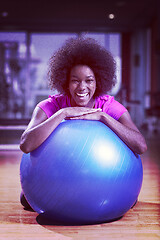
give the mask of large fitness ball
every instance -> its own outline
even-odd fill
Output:
[[[97,223],[111,221],[122,216],[130,209],[137,199],[142,185],[143,172],[141,160],[139,156],[131,151],[115,133],[105,125],[98,121],[76,120],[67,120],[60,124],[40,147],[28,154],[23,154],[20,169],[21,184],[25,196],[32,208],[38,213],[61,222],[75,224],[80,224]]]

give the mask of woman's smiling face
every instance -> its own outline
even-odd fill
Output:
[[[93,98],[96,88],[96,81],[95,76],[92,70],[88,66],[84,65],[77,65],[71,69],[69,80],[69,91],[71,95],[71,102],[72,106],[91,107],[95,106],[94,105],[94,96]]]

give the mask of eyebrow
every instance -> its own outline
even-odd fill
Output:
[[[90,75],[88,76],[87,77],[87,78],[91,77],[95,78],[95,76],[94,75]]]
[[[93,75],[89,75],[85,77],[89,78],[91,77],[95,78],[95,76]],[[79,78],[76,76],[76,75],[71,75],[71,77]]]

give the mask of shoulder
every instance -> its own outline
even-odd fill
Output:
[[[99,107],[103,107],[104,105],[108,105],[108,106],[115,101],[114,97],[109,95],[104,95],[102,96],[98,96],[95,101],[97,106]]]
[[[66,95],[58,94],[56,95],[50,95],[48,99],[47,99],[50,104],[53,104],[58,106],[56,107],[61,107],[67,105],[69,101],[69,97]]]
[[[124,112],[127,112],[127,109],[120,103],[116,100],[115,100],[114,96],[106,95],[102,96],[101,96],[96,99],[96,101],[97,107],[95,108],[101,108],[103,112],[105,112],[112,117],[117,120],[121,117]]]
[[[46,99],[42,101],[39,103],[38,103],[37,107],[41,108],[46,114],[48,118],[49,117],[50,117],[56,112],[62,108],[64,108],[68,106],[70,106],[70,100],[68,96],[66,95],[56,94],[58,95],[51,95]]]

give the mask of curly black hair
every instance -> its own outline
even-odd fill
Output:
[[[91,38],[77,37],[79,38],[69,38],[59,50],[51,57],[49,61],[49,65],[48,78],[51,89],[56,89],[60,93],[65,94],[69,94],[69,88],[68,90],[69,82],[69,75],[72,68],[77,65],[86,65],[91,68],[94,73],[96,80],[96,86],[95,97],[105,94],[112,89],[116,82],[116,78],[115,74],[116,68],[116,64],[114,59],[110,52],[109,52],[103,47],[95,40]]]

